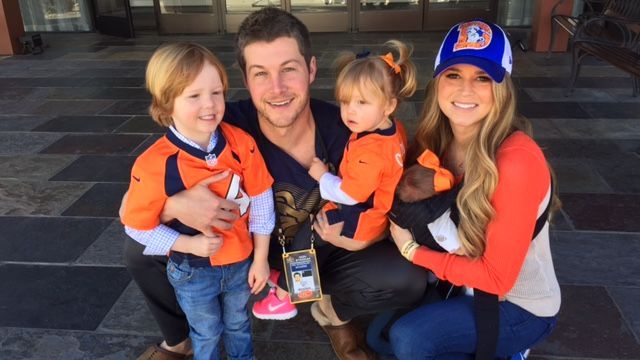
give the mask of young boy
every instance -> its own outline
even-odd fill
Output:
[[[269,275],[268,256],[269,239],[275,220],[271,177],[253,139],[243,131],[221,121],[225,111],[224,95],[227,89],[227,76],[221,63],[210,51],[200,45],[187,43],[175,43],[160,47],[152,56],[147,67],[146,78],[147,88],[152,96],[151,115],[156,122],[169,128],[168,133],[136,159],[122,220],[127,233],[135,240],[146,246],[145,253],[153,254],[162,249],[169,254],[167,276],[174,289],[179,303],[188,318],[195,359],[220,359],[218,343],[222,336],[228,357],[235,359],[252,359],[253,353],[247,303],[250,293],[257,293],[263,288]],[[239,220],[234,222],[229,230],[213,228],[209,236],[188,227],[175,220],[165,225],[160,223],[160,216],[166,199],[176,193],[195,186],[206,186],[218,196],[234,201],[239,205]],[[214,182],[208,178],[222,171],[228,174],[224,179]],[[250,256],[253,250],[253,263]]]

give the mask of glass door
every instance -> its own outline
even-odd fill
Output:
[[[426,3],[423,30],[446,30],[457,23],[467,20],[480,19],[495,22],[497,17],[498,0],[428,0],[428,5]]]
[[[134,32],[130,6],[128,0],[94,0],[95,22],[96,30],[103,34],[130,38],[134,36]]]
[[[154,6],[156,15],[158,30],[159,34],[190,34],[219,33],[222,29],[218,16],[219,13],[217,0],[154,0]]]
[[[350,31],[348,0],[226,0],[224,5],[225,15],[225,30],[230,33],[235,33],[246,16],[250,13],[264,7],[271,6],[277,7],[292,13],[304,23],[311,32],[343,32]]]
[[[423,4],[425,0],[361,0],[356,3],[357,13],[357,31],[418,31],[422,30],[423,16]]]

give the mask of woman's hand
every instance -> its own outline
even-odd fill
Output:
[[[329,224],[325,211],[321,210],[317,215],[314,222],[314,229],[322,239],[338,247],[351,251],[357,251],[365,248],[371,245],[374,241],[367,242],[363,241],[359,241],[340,235],[344,226],[344,222],[341,222],[333,224]]]
[[[226,171],[222,173],[217,174],[203,180],[191,188],[180,192],[168,198],[165,204],[161,217],[161,222],[165,223],[176,218],[185,225],[200,231],[207,236],[214,236],[213,227],[226,230],[231,228],[234,221],[238,219],[238,205],[234,202],[217,196],[209,189],[209,185],[225,178],[230,174]]]
[[[393,240],[397,247],[401,251],[403,247],[406,243],[411,241],[415,241],[410,231],[399,226],[392,221],[390,221],[390,233]]]

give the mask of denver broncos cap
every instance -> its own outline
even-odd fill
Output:
[[[498,25],[480,20],[474,20],[457,24],[449,30],[441,46],[435,61],[434,77],[438,76],[441,72],[456,64],[469,64],[477,66],[484,71],[495,81],[499,83],[503,81],[505,73],[511,73],[513,64],[511,47],[504,31]]]

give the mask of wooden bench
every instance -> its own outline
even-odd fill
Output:
[[[549,46],[547,56],[549,58],[555,45],[557,29],[560,29],[568,33],[570,38],[574,36],[578,23],[592,16],[596,16],[601,14],[602,8],[607,0],[584,0],[584,2],[587,6],[587,10],[581,14],[575,17],[570,15],[558,14],[559,7],[564,4],[567,0],[559,0],[553,5],[551,12],[551,26]]]
[[[587,56],[593,56],[610,64],[630,74],[632,79],[634,97],[640,93],[640,0],[607,0],[602,15],[592,16],[578,23],[574,35],[572,45],[573,60],[570,80],[567,95],[571,94],[579,73],[582,59]]]

